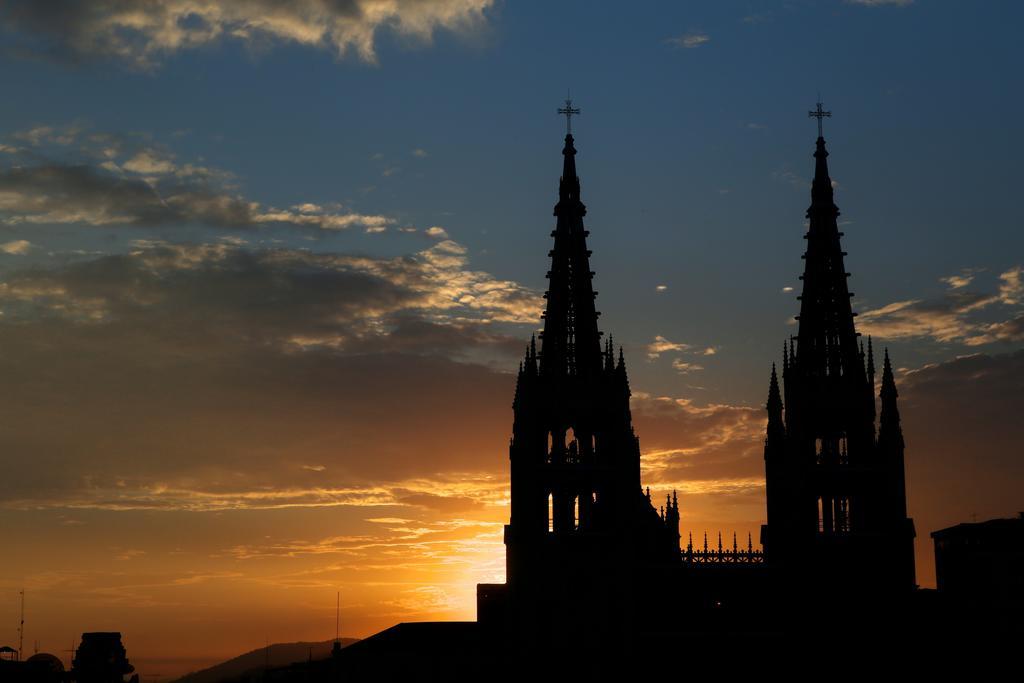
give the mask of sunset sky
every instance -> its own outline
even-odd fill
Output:
[[[1013,515],[1024,508],[1024,222],[1021,218],[1024,94],[1020,88],[1022,3],[927,0],[640,2],[469,0],[64,0],[0,2],[0,467],[0,644],[16,645],[20,588],[27,593],[26,646],[62,655],[84,630],[120,630],[139,670],[165,679],[270,642],[333,638],[336,591],[341,590],[342,636],[364,637],[400,621],[475,618],[475,583],[503,580],[514,370],[539,322],[565,124],[555,113],[569,89],[582,114],[573,121],[602,329],[625,347],[646,482],[656,497],[678,488],[684,535],[754,535],[764,521],[763,442],[768,375],[794,325],[816,128],[807,115],[819,95],[833,116],[824,122],[859,330],[889,349],[896,367],[907,450],[908,505],[917,525],[918,581],[935,585],[930,532],[963,521]]]

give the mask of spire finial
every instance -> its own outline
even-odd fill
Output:
[[[565,101],[565,106],[558,108],[557,113],[566,117],[567,131],[567,136],[571,134],[571,117],[574,115],[580,115],[581,111],[579,107],[575,108],[572,105],[571,95],[567,89],[567,97]]]
[[[822,102],[820,100],[820,94],[816,105],[816,109],[807,113],[809,117],[817,118],[818,134],[818,138],[823,138],[823,118],[832,116],[831,111],[824,111]]]
[[[779,387],[775,363],[773,363],[770,378],[769,394],[766,406],[771,419],[777,416],[781,417],[783,406],[781,394]]]

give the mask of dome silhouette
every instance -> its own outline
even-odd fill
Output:
[[[26,661],[27,664],[35,668],[42,669],[46,669],[51,672],[57,673],[65,671],[62,661],[56,656],[49,653],[42,652],[31,655]]]

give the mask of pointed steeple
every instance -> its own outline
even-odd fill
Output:
[[[880,396],[881,408],[879,424],[879,447],[882,452],[894,449],[902,450],[904,445],[899,412],[897,404],[898,393],[887,349],[885,350]]]
[[[824,138],[818,137],[815,155],[816,165],[811,195],[812,200],[806,214],[808,221],[807,244],[799,320],[799,363],[802,373],[820,376],[850,374],[859,355],[848,286],[837,220],[839,212],[833,201],[833,191],[827,163],[827,154]]]
[[[812,207],[816,205],[827,210],[835,212],[835,216],[840,215],[833,201],[834,194],[827,161],[829,154],[826,148],[826,143],[824,137],[817,137],[815,155],[815,172],[812,184]]]
[[[785,426],[783,418],[783,404],[775,366],[773,362],[768,397],[766,407],[768,414],[768,422],[765,446],[765,457],[775,454],[781,454],[784,447],[785,433]]]
[[[871,411],[865,400],[866,370],[856,330],[846,272],[838,222],[839,211],[834,203],[824,138],[819,136],[816,143],[814,179],[811,194],[811,204],[806,213],[808,224],[799,320],[797,355],[790,354],[790,368],[786,377],[787,427],[791,431],[798,422],[802,444],[814,444],[816,439],[824,439],[826,452],[839,453],[838,440],[844,438],[857,445],[850,450],[858,457],[874,444],[874,431]]]
[[[770,420],[777,416],[781,421],[783,404],[779,387],[775,364],[773,362],[771,375],[768,400],[766,405],[769,415]]]
[[[596,294],[593,290],[586,237],[589,233],[584,229],[583,218],[587,211],[580,199],[580,185],[575,162],[576,151],[572,135],[567,134],[563,151],[563,169],[559,187],[559,200],[553,210],[557,219],[549,274],[549,287],[545,295],[547,305],[542,336],[541,373],[553,377],[577,375],[592,376],[600,372],[602,365],[600,338],[594,301]]]
[[[559,186],[559,201],[554,210],[554,216],[560,216],[565,213],[570,213],[574,216],[581,218],[586,214],[586,208],[581,201],[580,182],[576,171],[574,139],[571,134],[566,134],[563,152],[563,170]]]

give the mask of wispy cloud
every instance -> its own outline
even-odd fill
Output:
[[[243,228],[264,225],[288,225],[326,230],[364,229],[368,232],[381,232],[396,222],[392,217],[351,211],[336,203],[323,206],[305,201],[288,208],[267,207],[239,193],[234,174],[202,164],[178,160],[170,150],[102,133],[91,133],[79,127],[40,126],[15,134],[30,145],[9,157],[7,167],[0,167],[0,222],[10,225],[69,224],[100,226],[168,226],[201,225],[223,228]],[[87,160],[63,161],[51,158],[63,154],[62,148],[73,143],[76,155]]]
[[[692,372],[700,371],[704,369],[704,367],[696,363],[685,361],[679,358],[677,358],[672,361],[672,367],[681,374],[688,374]]]
[[[442,227],[438,226],[432,226],[424,230],[424,234],[425,234],[429,237],[441,239],[448,239],[448,234],[446,230]]]
[[[691,347],[685,343],[673,342],[661,335],[657,335],[653,341],[647,345],[646,349],[648,358],[653,360],[658,358],[664,353],[685,351]]]
[[[696,31],[692,31],[675,37],[669,38],[667,42],[672,45],[678,48],[689,49],[693,49],[698,48],[706,44],[711,40],[710,36],[702,32]]]
[[[940,279],[950,287],[941,299],[911,299],[894,302],[862,313],[858,319],[862,331],[886,339],[929,338],[942,343],[957,342],[970,346],[978,346],[999,341],[1015,341],[1023,338],[1024,312],[1017,310],[1024,296],[1023,267],[1017,266],[1000,273],[997,291],[986,293],[966,289],[974,282],[976,270],[968,270]],[[1000,315],[997,305],[1003,311],[1010,307],[1010,316],[995,320],[984,319],[984,315]]]
[[[29,241],[21,239],[23,240],[15,240],[0,244],[0,252],[11,255],[22,255],[26,254],[31,250],[33,245]]]
[[[152,0],[143,7],[133,0],[71,0],[54,5],[26,0],[12,0],[0,18],[23,50],[60,55],[70,59],[110,58],[140,69],[154,69],[169,55],[231,40],[255,47],[278,43],[330,49],[340,58],[354,52],[363,62],[377,62],[376,44],[379,32],[388,31],[427,45],[438,30],[470,32],[485,24],[485,13],[493,4],[493,0],[419,0],[415,2],[378,2],[374,0],[352,0],[340,3],[326,3],[319,0],[293,0],[285,4],[271,0],[226,0],[198,3],[188,0]]]

